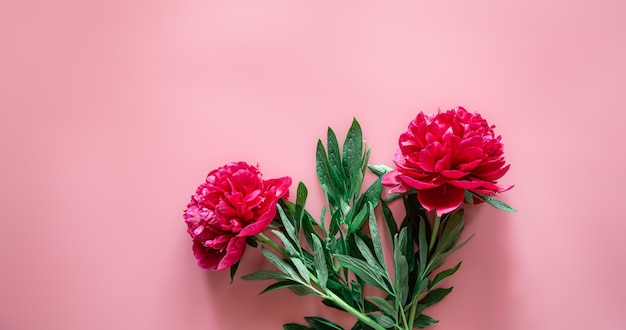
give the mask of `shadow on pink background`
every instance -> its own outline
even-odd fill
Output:
[[[351,320],[323,307],[316,298],[300,298],[284,290],[256,296],[268,284],[237,281],[231,286],[226,272],[210,273],[196,268],[181,214],[192,192],[210,170],[231,160],[258,163],[267,178],[289,175],[310,187],[309,209],[315,214],[323,202],[313,169],[315,144],[331,124],[341,137],[356,115],[373,150],[371,162],[389,164],[399,135],[418,111],[432,112],[461,105],[486,117],[503,139],[511,170],[500,182],[517,186],[501,197],[520,211],[510,215],[482,206],[470,210],[465,234],[477,236],[448,262],[464,261],[459,273],[445,284],[456,286],[452,294],[429,313],[442,321],[432,330],[626,329],[623,237],[626,227],[622,214],[625,153],[623,148],[625,44],[624,4],[618,1],[418,1],[383,5],[370,3],[147,1],[0,1],[0,220],[0,329],[278,329],[285,322],[301,322],[304,315],[329,316],[348,326]],[[270,266],[252,249],[243,259],[240,275]]]

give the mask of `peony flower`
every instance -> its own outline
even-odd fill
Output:
[[[232,266],[240,260],[245,250],[247,237],[257,235],[267,227],[273,219],[276,213],[276,206],[279,199],[288,197],[288,189],[291,184],[291,177],[285,177],[277,179],[263,180],[258,168],[243,162],[232,162],[210,172],[207,177],[205,182],[198,187],[184,213],[184,218],[188,228],[188,232],[193,239],[193,250],[198,266],[205,269],[218,270]]]
[[[495,136],[492,126],[477,113],[472,114],[460,107],[432,116],[419,113],[399,139],[399,147],[393,158],[398,169],[388,172],[383,178],[383,185],[393,187],[389,193],[403,193],[416,188],[418,201],[429,211],[435,210],[438,216],[451,212],[461,205],[465,196],[465,190],[480,194],[491,195],[508,190],[513,186],[501,187],[496,185],[496,180],[502,177],[508,170],[510,165],[506,165],[503,156],[503,147],[500,136]]]

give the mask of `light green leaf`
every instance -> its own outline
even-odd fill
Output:
[[[244,280],[252,281],[269,280],[287,280],[291,279],[289,276],[283,273],[274,271],[266,270],[260,270],[247,275],[246,275],[241,278]]]
[[[398,238],[394,248],[394,271],[395,279],[394,284],[396,292],[396,298],[400,306],[404,305],[404,304],[408,297],[408,281],[409,273],[408,264],[406,258],[403,253],[404,249],[404,241],[407,239],[402,239]],[[401,235],[405,236],[405,232],[403,228]]]
[[[280,216],[282,220],[283,225],[287,234],[291,239],[292,242],[296,243],[298,240],[295,232],[295,228],[291,222],[292,221],[288,218],[280,204],[277,204],[277,209]]]
[[[312,234],[311,236],[313,244],[314,259],[315,269],[319,283],[319,285],[324,291],[326,288],[328,277],[328,271],[326,263],[326,254],[321,244],[320,240],[317,236]]]
[[[338,143],[337,138],[333,130],[329,127],[327,132],[327,136],[328,158],[330,167],[335,179],[336,183],[338,183],[343,192],[345,192],[345,178],[344,171],[342,165],[340,152]]]
[[[272,230],[271,232],[275,234],[280,239],[283,244],[283,246],[288,254],[293,257],[299,257],[300,255],[300,251],[298,251],[289,239],[281,232],[277,230]]]
[[[380,265],[385,267],[385,262],[382,244],[380,238],[379,230],[373,206],[370,202],[368,202],[369,216],[369,222],[370,236],[372,240],[374,251]]]
[[[300,282],[299,276],[292,267],[283,260],[267,249],[263,246],[261,246],[262,252],[266,259],[269,261],[281,271],[285,274],[289,276],[292,280]]]
[[[375,175],[380,176],[381,176],[390,171],[393,170],[393,169],[383,164],[379,164],[381,165],[368,165],[368,167]]]
[[[371,300],[371,302],[377,306],[380,310],[389,315],[396,315],[396,311],[395,310],[388,301],[380,297],[376,296],[368,296],[367,299]]]
[[[385,328],[392,328],[395,326],[395,322],[389,317],[385,315],[379,314],[370,314],[370,318],[371,317],[376,320],[376,322],[380,325]]]
[[[381,289],[390,294],[394,294],[393,293],[379,274],[376,274],[372,269],[371,265],[364,261],[347,255],[337,254],[335,257],[341,266],[349,269],[355,273],[359,277],[369,284],[380,289]]]
[[[300,182],[298,184],[296,195],[295,214],[295,218],[298,223],[301,223],[308,193],[308,191],[304,183]]]
[[[322,143],[321,140],[318,140],[316,154],[316,170],[320,184],[327,195],[331,204],[336,205],[338,204],[339,197],[339,193],[332,177],[331,172],[329,161],[327,157],[326,152]]]

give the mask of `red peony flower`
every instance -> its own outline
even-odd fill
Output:
[[[388,172],[383,178],[383,185],[392,186],[390,193],[403,193],[413,188],[417,190],[417,196],[421,204],[429,211],[435,210],[438,216],[451,212],[462,204],[466,190],[480,194],[491,195],[508,190],[513,186],[502,187],[496,186],[496,180],[502,177],[508,170],[510,165],[506,165],[503,156],[503,147],[500,136],[495,137],[493,127],[477,113],[472,114],[460,107],[431,116],[420,113],[410,124],[407,131],[399,137],[399,147],[393,158],[398,169]]]
[[[188,233],[193,237],[193,251],[199,267],[214,270],[224,269],[237,263],[241,258],[244,252],[246,244],[246,237],[257,235],[269,225],[276,213],[276,205],[279,199],[288,197],[288,189],[291,184],[291,177],[286,177],[264,181],[257,167],[249,165],[244,162],[232,162],[210,172],[207,177],[205,182],[198,187],[184,213],[184,218],[188,228]]]

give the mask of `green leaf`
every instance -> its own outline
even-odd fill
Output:
[[[328,196],[330,203],[334,205],[338,205],[339,194],[336,186],[332,177],[329,161],[327,157],[326,152],[322,143],[321,140],[318,140],[316,154],[316,170],[321,187],[325,191]]]
[[[251,236],[247,236],[249,237],[246,237],[246,243],[252,247],[256,248],[257,246],[258,248],[258,243],[255,237]]]
[[[512,212],[517,212],[517,210],[512,208],[512,207],[505,203],[499,200],[492,198],[486,198],[483,200],[497,209],[504,211],[514,213]]]
[[[355,188],[355,184],[359,175],[360,170],[362,166],[363,142],[361,127],[355,117],[354,118],[343,145],[342,156],[342,162],[343,168],[346,178],[346,187],[351,197],[356,193]]]
[[[335,237],[335,236],[340,230],[340,223],[342,214],[340,209],[336,209],[333,213],[331,217],[329,228],[329,237]]]
[[[439,288],[431,291],[423,298],[419,301],[419,304],[423,304],[426,307],[431,306],[439,302],[452,291],[452,287],[448,288]]]
[[[301,254],[300,253],[295,247],[291,241],[281,232],[277,230],[272,230],[271,232],[275,234],[280,239],[283,244],[283,246],[288,254],[293,257],[297,257]]]
[[[404,194],[398,193],[390,193],[392,194],[388,194],[388,196],[383,200],[387,203],[389,203],[393,201],[402,197],[403,197]]]
[[[356,208],[359,209],[364,208],[369,201],[373,207],[376,207],[380,201],[380,199],[382,192],[382,186],[381,179],[380,177],[372,183],[359,199],[356,204]]]
[[[240,262],[238,261],[237,263],[233,264],[230,268],[230,275],[231,283],[233,282]]]
[[[460,237],[461,234],[464,227],[464,213],[463,209],[459,209],[459,210],[449,216],[444,225],[437,247],[436,252],[440,253],[444,253],[450,250],[456,243]]]
[[[291,280],[283,280],[285,281],[280,281],[272,284],[270,285],[265,289],[261,292],[260,291],[259,295],[271,291],[282,288],[287,288],[297,286],[301,286],[303,285],[299,282]]]
[[[283,330],[312,330],[312,328],[306,327],[306,326],[294,323],[283,324]]]
[[[452,268],[443,271],[437,274],[429,285],[429,290],[440,282],[444,279],[452,275],[458,270],[461,265],[462,262],[458,262],[457,265]]]
[[[318,293],[314,291],[310,288],[304,285],[295,285],[293,286],[289,286],[288,288],[295,294],[299,296],[305,296],[311,294],[319,295],[318,294]]]
[[[354,236],[356,245],[359,251],[369,265],[372,270],[378,275],[382,277],[388,277],[382,265],[377,261],[366,243],[362,239],[362,238],[357,235]]]
[[[318,236],[316,237],[321,238],[313,226],[314,221],[315,221],[311,215],[307,212],[305,212],[305,214],[302,219],[302,227],[304,232],[304,236],[306,240],[308,245],[313,249],[313,244],[314,244],[312,240],[311,235]]]
[[[382,278],[380,274],[375,273],[372,269],[371,265],[364,261],[347,255],[337,254],[335,256],[340,265],[351,270],[359,277],[369,284],[380,289],[381,289],[390,294],[394,294],[393,293]]]
[[[421,314],[415,319],[414,328],[424,328],[439,322],[439,321],[432,318],[426,315],[422,314]]]
[[[327,133],[327,137],[328,157],[329,163],[332,173],[345,193],[345,187],[342,186],[345,185],[345,178],[344,171],[342,166],[341,157],[340,153],[339,146],[336,136],[333,130],[329,126]]]
[[[370,236],[372,240],[374,251],[380,265],[385,267],[385,262],[382,244],[380,238],[379,230],[374,210],[372,204],[368,202],[369,216],[369,222]]]
[[[389,317],[385,315],[377,314],[370,314],[370,318],[371,317],[381,326],[385,328],[392,328],[395,326],[395,322]]]
[[[418,243],[419,265],[418,269],[420,274],[424,274],[425,269],[426,269],[428,253],[428,244],[426,236],[426,231],[425,224],[426,220],[421,217],[419,222]]]
[[[350,233],[354,233],[360,230],[364,223],[367,218],[369,211],[367,208],[362,208],[358,214],[353,218],[349,224],[349,231]]]
[[[390,237],[390,238],[394,236],[395,236],[398,231],[397,223],[396,223],[395,219],[391,210],[388,206],[386,202],[382,201],[381,204],[382,214],[387,226]]]
[[[392,170],[394,170],[393,169],[383,164],[379,164],[381,165],[368,165],[368,167],[374,174],[378,176],[382,176],[386,173]]]
[[[310,277],[309,272],[307,268],[301,259],[297,258],[291,258],[291,261],[298,271],[298,272],[305,282],[310,284]]]
[[[351,191],[352,192],[350,196],[356,196],[360,193],[365,175],[368,161],[370,156],[370,148],[368,147],[365,151],[365,152],[361,161],[362,166],[360,168],[358,172],[354,187]]]
[[[280,204],[277,204],[277,209],[280,216],[282,220],[283,226],[287,235],[291,238],[291,242],[295,243],[298,242],[297,236],[295,232],[295,228],[290,219],[288,218]]]
[[[395,310],[388,301],[380,297],[376,296],[368,296],[367,299],[371,300],[371,302],[375,304],[381,311],[387,314],[392,316],[397,314]]]
[[[296,195],[295,214],[295,218],[299,224],[300,223],[302,222],[303,212],[305,208],[305,205],[308,193],[306,186],[301,182],[299,182],[297,189]]]
[[[319,283],[319,285],[324,291],[326,288],[328,277],[328,271],[326,263],[326,254],[322,246],[319,238],[315,235],[311,235],[312,237],[313,245],[314,259],[315,269]]]
[[[403,253],[404,248],[401,243],[395,245],[394,252],[394,271],[395,279],[394,284],[396,292],[396,298],[400,305],[404,305],[404,304],[408,297],[408,292],[409,288],[408,283],[409,272],[408,265],[406,258]]]
[[[336,324],[330,321],[320,317],[305,317],[305,319],[314,329],[321,330],[343,330],[343,328]]]
[[[261,247],[264,257],[269,261],[281,271],[285,274],[289,276],[292,280],[300,282],[299,276],[292,267],[283,260],[267,249],[263,246]]]
[[[283,273],[274,271],[266,270],[260,270],[247,275],[246,275],[241,278],[244,280],[252,281],[269,280],[287,280],[291,279],[289,276]]]

